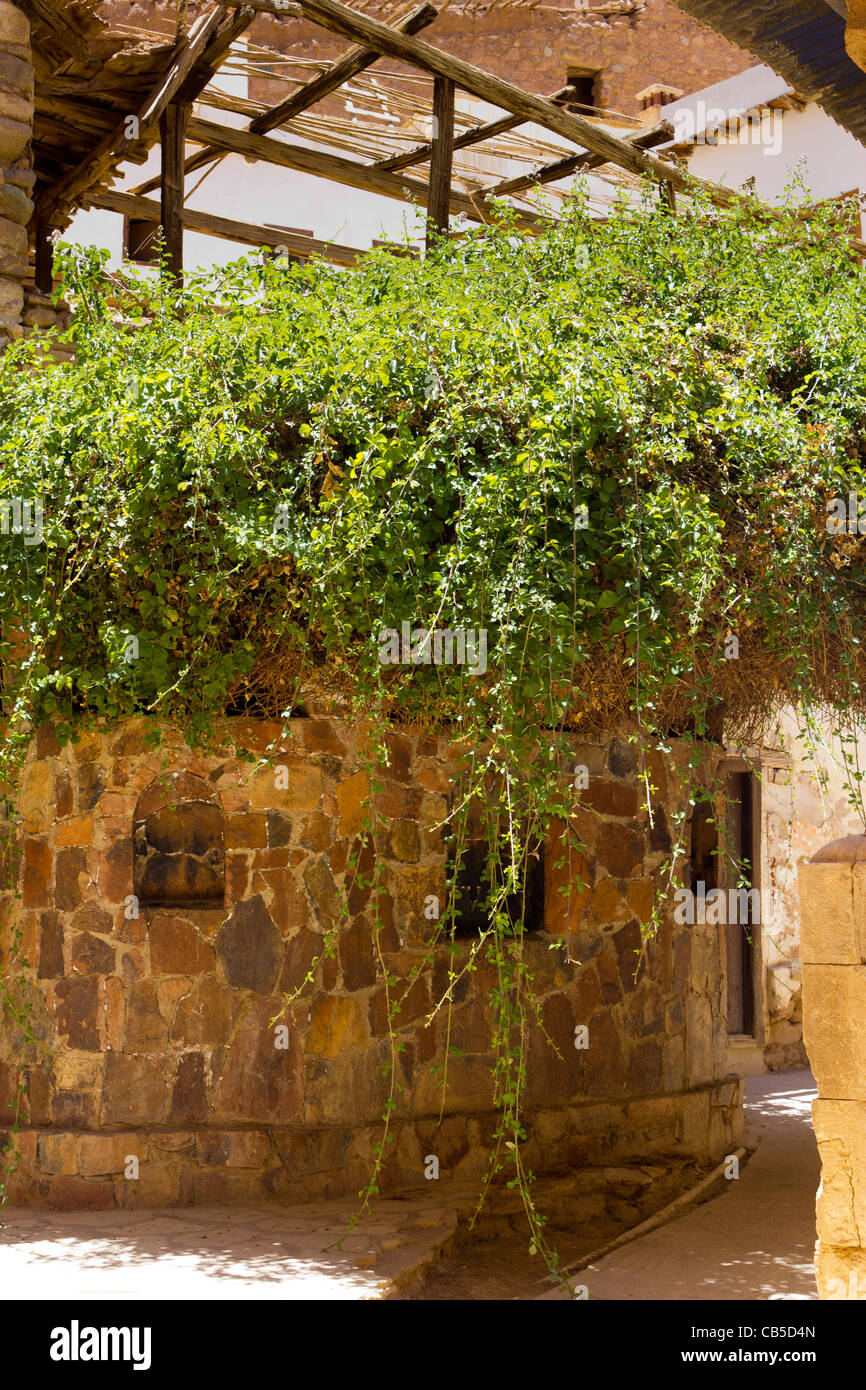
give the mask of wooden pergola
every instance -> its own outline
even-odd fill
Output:
[[[404,202],[416,201],[428,210],[428,236],[447,233],[452,214],[485,224],[494,215],[491,199],[524,197],[524,206],[514,209],[518,224],[532,231],[546,221],[525,204],[526,192],[581,172],[610,169],[656,180],[672,211],[678,194],[703,194],[720,208],[753,198],[694,177],[655,147],[670,141],[672,129],[665,121],[618,135],[600,121],[566,108],[568,87],[546,97],[532,94],[418,38],[438,13],[428,2],[386,25],[336,0],[222,0],[174,40],[130,47],[105,36],[105,57],[98,57],[99,43],[81,32],[82,20],[93,23],[93,14],[81,0],[19,0],[33,22],[37,72],[34,150],[37,177],[35,227],[37,285],[46,290],[51,284],[51,230],[64,227],[78,207],[102,207],[163,226],[170,273],[181,279],[183,227],[259,247],[280,246],[301,257],[320,254],[341,265],[353,265],[363,251],[282,230],[233,220],[185,207],[186,176],[231,154],[299,171]],[[382,58],[392,59],[433,78],[433,139],[371,161],[352,158],[275,135]],[[302,18],[353,42],[343,56],[271,108],[259,112],[240,129],[193,115],[193,102],[204,101],[234,42],[260,13],[285,21]],[[467,192],[454,184],[454,152],[491,141],[530,122],[574,146],[574,152]],[[110,187],[122,162],[144,160],[157,139],[161,147],[161,175],[124,194]],[[459,90],[505,113],[459,132],[455,128],[455,92]],[[159,187],[159,202],[145,195]],[[761,204],[768,218],[780,214]],[[188,143],[200,148],[187,158]]]

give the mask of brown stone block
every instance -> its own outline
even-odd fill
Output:
[[[140,1156],[140,1145],[135,1134],[123,1133],[121,1134],[97,1134],[83,1135],[78,1139],[79,1171],[83,1177],[94,1177],[112,1174],[122,1174],[130,1156]]]
[[[569,845],[567,839],[552,826],[545,849],[545,929],[553,935],[566,935],[579,929],[591,897],[593,872],[589,862],[583,854]]]
[[[74,1175],[78,1170],[78,1141],[76,1135],[66,1134],[52,1135],[44,1134],[39,1136],[37,1161],[39,1169],[45,1174],[54,1175]]]
[[[638,924],[633,920],[612,934],[612,939],[617,958],[617,963],[623,996],[632,992],[646,973],[646,960],[640,955],[641,945],[641,934]]]
[[[287,847],[280,848],[270,848],[253,851],[251,859],[251,867],[253,871],[262,871],[289,868],[293,852]]]
[[[171,975],[175,974],[191,976],[213,972],[216,964],[216,957],[213,948],[201,938],[193,925],[182,917],[158,912],[151,920],[149,930],[151,969],[155,975]]]
[[[656,886],[651,878],[629,881],[626,890],[626,899],[631,910],[640,924],[647,925],[651,922],[653,912],[656,902]]]
[[[316,810],[319,805],[324,789],[323,770],[311,761],[291,756],[281,756],[271,767],[251,778],[248,787],[251,806],[265,810],[279,810],[289,814]],[[277,785],[276,769],[279,765],[288,769],[288,787],[281,786],[285,778],[281,776],[281,785]]]
[[[301,989],[314,961],[318,961],[323,949],[323,939],[321,935],[302,928],[292,936],[287,945],[285,960],[278,984],[278,990],[284,994],[291,994]],[[307,991],[311,989],[313,985],[307,985]]]
[[[801,864],[798,874],[800,898],[800,956],[803,963],[831,965],[859,965],[866,961],[866,864],[831,863]]]
[[[612,822],[607,822],[599,827],[596,849],[598,861],[610,874],[612,878],[629,878],[638,876],[642,873],[645,843],[641,835],[625,826]]]
[[[155,1057],[109,1054],[107,1058],[103,1092],[103,1111],[105,1124],[159,1124],[165,1121],[167,1102],[167,1084],[163,1072],[165,1062]]]
[[[189,1190],[192,1185],[179,1162],[163,1161],[141,1163],[138,1180],[115,1179],[117,1194],[117,1204],[127,1208],[159,1208],[189,1205]]]
[[[336,888],[330,868],[326,860],[322,858],[311,859],[304,870],[303,876],[317,922],[324,931],[336,924],[342,915],[342,903]]]
[[[47,721],[39,726],[35,735],[35,752],[38,760],[58,757],[61,752],[61,746],[53,723]],[[3,64],[14,60],[0,58],[0,81],[2,81]],[[32,72],[30,73],[30,81],[32,87]]]
[[[227,817],[225,831],[225,842],[228,849],[266,848],[268,843],[267,828],[267,813],[263,811],[249,811],[236,813]]]
[[[276,1047],[277,1036],[273,1020],[282,1011],[283,1001],[277,997],[255,999],[235,1031],[214,1096],[214,1108],[229,1116],[256,1120],[260,1123],[286,1123],[297,1114],[303,1099],[300,1051],[295,1030],[289,1027],[289,1048]]]
[[[113,920],[111,914],[95,899],[89,899],[75,913],[71,921],[72,931],[93,933],[100,935],[108,935],[112,933]]]
[[[311,719],[298,721],[302,745],[308,751],[316,753],[324,753],[340,758],[346,757],[348,751],[345,744],[339,738],[333,724],[326,720]]]
[[[628,921],[632,914],[613,879],[609,877],[602,877],[593,890],[590,902],[588,917],[590,922],[600,927],[610,926]]]
[[[375,983],[377,976],[377,957],[370,925],[365,917],[361,916],[354,919],[349,926],[341,932],[339,943],[339,956],[342,975],[343,988],[349,992],[367,988]]]
[[[61,915],[54,912],[42,912],[40,916],[38,961],[37,977],[41,979],[51,979],[63,977],[65,973],[63,953],[63,928]]]
[[[331,845],[333,822],[318,810],[305,817],[301,825],[299,836],[299,843],[305,847],[320,852],[325,851]]]
[[[65,848],[58,850],[55,860],[55,881],[54,904],[60,911],[73,911],[82,904],[88,890],[89,878],[88,857],[86,848]]]
[[[288,845],[291,840],[293,823],[290,817],[281,811],[269,809],[266,813],[267,831],[267,847],[273,849],[279,849]]]
[[[99,981],[93,977],[61,979],[53,988],[57,1032],[67,1046],[74,1050],[96,1051],[100,1048],[99,1025]]]
[[[85,1129],[92,1127],[96,1119],[95,1097],[91,1094],[83,1091],[56,1091],[50,1100],[51,1122],[61,1128]]]
[[[581,793],[581,802],[595,811],[604,815],[624,817],[633,817],[637,815],[638,807],[638,797],[636,788],[632,785],[611,779],[589,777],[588,785]]]
[[[297,1130],[278,1130],[273,1133],[273,1143],[285,1167],[293,1177],[302,1177],[310,1174],[342,1169],[352,1138],[352,1131],[346,1128],[336,1128],[312,1129],[304,1128]]]
[[[47,907],[51,905],[51,895],[50,891],[52,864],[52,854],[49,845],[43,840],[25,836],[23,843],[22,899],[24,908]]]
[[[805,1045],[820,1095],[834,1099],[853,1101],[866,1100],[866,1028],[862,1025],[866,1014],[866,966],[810,964],[804,963],[802,969],[803,1027]]]
[[[367,1040],[367,1034],[360,1005],[354,1000],[326,994],[318,994],[314,1003],[310,1030],[306,1039],[306,1052],[333,1058],[346,1049],[362,1046]]]
[[[73,937],[70,956],[73,969],[82,975],[113,974],[116,966],[115,948],[109,943],[88,933],[80,933]]]
[[[283,947],[281,938],[265,906],[263,898],[259,895],[249,900],[236,904],[232,914],[219,930],[215,939],[215,946],[229,984],[239,988],[245,988],[269,994],[275,987],[283,962]]]
[[[231,1031],[234,1015],[234,1001],[232,991],[223,987],[212,977],[206,976],[180,1001],[171,1030],[171,1042],[194,1046],[219,1046],[227,1041]]]
[[[609,1013],[599,1013],[589,1025],[587,1050],[575,1050],[575,1056],[580,1059],[585,1079],[584,1090],[587,1095],[598,1096],[622,1097],[626,1089],[626,1076],[621,1044],[615,1021]]]
[[[126,1000],[124,987],[120,979],[112,977],[105,981],[105,994],[106,1024],[109,1050],[118,1051],[122,1050],[124,1038]]]
[[[105,1210],[115,1207],[113,1185],[107,1181],[101,1182],[75,1177],[57,1177],[51,1182],[50,1189],[51,1204],[57,1211],[90,1210]]]
[[[181,1055],[178,1060],[177,1074],[173,1089],[169,1121],[176,1123],[199,1123],[207,1120],[209,1112],[205,1078],[205,1059],[201,1053],[192,1052]]]
[[[411,741],[398,733],[390,733],[385,735],[384,741],[387,752],[389,776],[400,783],[409,784],[412,780],[411,770],[412,748]]]
[[[59,820],[71,815],[73,810],[73,789],[70,777],[65,772],[58,772],[55,783],[56,803],[56,814]]]
[[[226,856],[226,898],[229,903],[237,902],[245,898],[249,890],[250,876],[250,864],[251,856],[245,853],[229,852]]]
[[[254,887],[265,891],[269,896],[269,911],[281,936],[285,938],[300,930],[308,921],[308,906],[306,897],[290,870],[277,869],[256,872]]]
[[[364,821],[369,815],[368,799],[369,795],[369,782],[366,772],[359,771],[340,783],[336,789],[336,796],[340,813],[339,834],[341,838],[353,838],[361,833]]]
[[[68,818],[58,823],[55,831],[54,840],[56,847],[74,846],[83,847],[89,846],[93,841],[94,833],[93,817],[89,815]]]
[[[440,1070],[433,1074],[428,1068],[420,1072],[410,1101],[412,1114],[425,1116],[438,1115],[443,1102],[443,1076],[446,1081],[444,1100],[446,1114],[465,1114],[477,1111],[485,1112],[493,1108],[493,1074],[489,1057],[484,1056],[449,1057],[447,1074]]]
[[[163,1051],[168,1041],[168,1029],[160,1013],[157,989],[154,981],[145,979],[133,984],[128,991],[126,1038],[126,1047],[132,1053],[146,1053]]]
[[[24,829],[29,832],[39,832],[47,830],[51,825],[55,815],[52,769],[51,764],[43,761],[33,761],[24,766],[21,776],[21,785],[17,803],[18,813],[23,822]]]
[[[392,857],[403,863],[417,863],[420,856],[419,832],[417,823],[408,819],[398,819],[392,823],[389,835],[389,850]]]

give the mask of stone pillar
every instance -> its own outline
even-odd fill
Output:
[[[28,244],[27,225],[34,210],[30,195],[35,181],[31,166],[30,146],[33,120],[33,71],[29,21],[21,10],[7,0],[0,0],[0,350],[22,333],[21,322],[24,300],[23,284],[28,272]]]
[[[802,983],[804,1043],[817,1084],[818,1098],[813,1104],[813,1119],[823,1171],[816,1205],[817,1222],[816,1275],[821,1298],[866,1298],[866,835],[848,836],[827,845],[800,869]]]

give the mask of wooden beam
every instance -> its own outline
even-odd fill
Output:
[[[429,184],[427,250],[431,249],[436,234],[448,234],[453,152],[454,108],[454,84],[450,79],[438,77],[434,81],[433,108],[433,134]]]
[[[97,145],[90,155],[60,180],[46,189],[39,199],[36,210],[37,220],[47,223],[53,222],[62,207],[72,205],[86,190],[107,177],[128,149],[150,128],[157,124],[170,101],[175,97],[225,21],[222,7],[218,6],[208,15],[202,16],[193,27],[187,40],[176,50],[171,67],[142,105],[136,115],[123,118]]]
[[[167,273],[179,288],[183,283],[183,220],[185,133],[192,107],[183,103],[171,102],[162,116],[160,124],[162,173],[160,220],[165,239]]]
[[[246,128],[252,133],[264,133],[290,120],[335,90],[356,75],[378,61],[380,55],[375,50],[355,46],[325,72],[317,76],[276,106],[254,118]],[[424,3],[394,26],[398,31],[414,34],[431,23],[439,11],[431,4]],[[225,152],[205,149],[190,157],[185,166],[185,174],[188,175],[224,157]],[[159,181],[154,178],[144,182],[136,188],[135,193],[146,194],[159,186]]]
[[[207,146],[290,168],[401,201],[417,200],[424,206],[428,205],[429,191],[427,183],[406,175],[389,173],[344,157],[296,145],[274,137],[260,136],[193,117],[188,126],[188,139]],[[449,201],[451,213],[465,213],[474,221],[484,221],[470,198],[452,188]],[[544,220],[531,214],[517,212],[517,224],[536,231],[546,224]]]
[[[522,117],[506,116],[477,126],[456,137],[453,144],[454,151],[475,145],[524,124]],[[374,167],[393,172],[428,160],[432,152],[432,142],[426,142],[400,154],[389,156],[376,162]],[[555,101],[564,98],[573,88],[565,87],[552,94],[547,100]]]
[[[705,193],[715,204],[725,207],[756,201],[745,195],[702,180],[670,165],[583,118],[414,37],[396,33],[392,28],[352,9],[336,0],[299,0],[305,18],[325,28],[437,76],[449,78],[458,87],[525,120],[533,121],[631,173],[668,181],[685,194]],[[280,0],[247,0],[262,12],[277,14]],[[219,0],[229,8],[238,0]],[[767,208],[767,216],[773,216],[775,210]]]
[[[92,46],[73,26],[68,19],[64,19],[56,6],[49,0],[16,0],[17,7],[21,10],[34,26],[40,24],[49,30],[54,41],[67,55],[82,61],[90,62],[93,58]]]
[[[348,51],[326,71],[317,76],[276,106],[254,118],[247,127],[252,133],[263,134],[292,119],[379,60],[379,52],[368,47],[356,46]],[[429,25],[439,13],[432,4],[425,3],[394,25],[395,32],[413,35]]]
[[[505,180],[484,190],[484,197],[500,197],[518,193],[530,187],[555,182],[579,171],[586,172],[602,166],[606,162],[600,156],[581,153],[541,166],[534,171]],[[664,142],[674,134],[670,122],[663,121],[639,131],[628,137],[629,141],[641,148],[647,148]]]
[[[338,265],[351,266],[365,253],[358,249],[272,228],[227,219],[208,213],[183,207],[183,224],[187,230],[258,247],[268,246],[306,257],[317,255]],[[108,190],[93,197],[92,206],[125,215],[136,220],[158,222],[161,214],[160,204],[155,200]]]

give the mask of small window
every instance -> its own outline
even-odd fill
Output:
[[[187,774],[172,774],[158,779],[141,795],[134,818],[135,894],[142,906],[169,907],[214,907],[223,904],[225,896],[225,853],[223,812],[213,790],[203,779]]]
[[[160,251],[158,243],[161,225],[157,222],[126,217],[124,221],[124,255],[126,259],[145,265],[158,264]]]
[[[464,845],[456,877],[454,935],[458,939],[476,938],[489,928],[489,916],[486,906],[491,890],[488,840],[477,836]],[[504,906],[513,925],[518,924],[523,910],[523,933],[542,931],[545,926],[545,882],[543,841],[538,841],[528,851],[524,866],[525,877],[522,889],[505,897]],[[449,882],[453,881],[455,853],[453,846],[449,852]]]
[[[584,114],[595,109],[599,103],[600,70],[585,68],[569,68],[566,81],[574,89],[567,100],[567,109],[574,109],[580,114]]]

